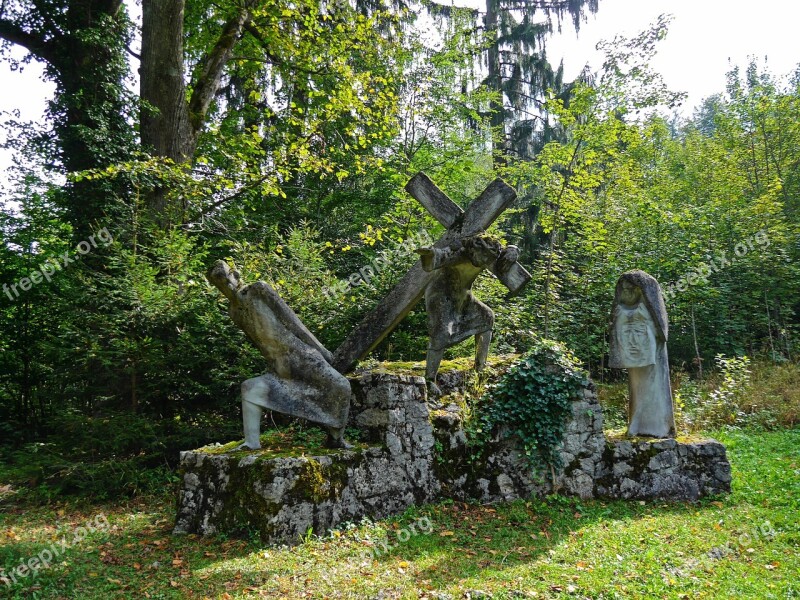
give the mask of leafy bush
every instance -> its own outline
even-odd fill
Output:
[[[572,410],[571,403],[588,381],[576,358],[559,343],[541,339],[517,362],[506,373],[479,401],[476,409],[477,421],[471,428],[476,445],[481,446],[493,438],[519,437],[532,468],[560,467],[558,448],[563,439],[567,420]]]
[[[46,501],[66,495],[76,495],[95,500],[101,500],[163,490],[175,480],[175,473],[180,451],[198,447],[213,441],[223,441],[240,436],[240,423],[235,419],[207,413],[190,419],[175,418],[156,421],[145,415],[120,412],[97,417],[87,417],[74,409],[52,417],[45,442],[26,443],[14,451],[6,446],[0,478],[23,491],[23,496],[33,501]]]
[[[739,426],[747,424],[747,415],[739,409],[740,403],[749,389],[750,379],[750,360],[747,356],[737,357],[729,357],[719,354],[715,359],[719,374],[718,383],[712,387],[703,388],[688,378],[684,378],[675,394],[675,402],[681,409],[680,415],[684,426],[690,430],[711,429],[723,426]]]

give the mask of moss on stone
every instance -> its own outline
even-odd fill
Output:
[[[655,438],[638,436],[628,437],[625,429],[616,429],[605,432],[606,439],[610,442],[616,442],[627,441],[633,444],[646,443],[654,443],[674,438]],[[680,444],[692,444],[706,442],[710,439],[698,435],[688,434],[678,436],[673,439]]]
[[[305,498],[317,504],[325,500],[328,496],[329,486],[326,478],[323,474],[323,470],[319,461],[309,457],[304,463],[299,470],[295,484],[292,490],[292,495],[299,496]]]
[[[242,449],[237,449],[244,441],[235,441],[219,446],[208,446],[198,449],[197,452],[210,455],[225,455],[235,459],[240,459],[250,456],[257,456],[259,460],[290,457],[319,456],[325,456],[335,454],[342,450],[328,448],[324,446],[327,435],[323,430],[315,427],[302,429],[293,427],[270,430],[263,433],[260,438],[262,447],[256,450]],[[354,443],[356,449],[368,448],[367,444]]]
[[[425,361],[408,361],[404,362],[400,361],[386,361],[375,364],[370,370],[373,373],[381,373],[401,375],[405,375],[424,376],[426,365]],[[443,360],[440,366],[439,372],[442,373],[449,371],[467,371],[474,368],[474,357],[462,357],[450,360]],[[490,356],[487,361],[487,368],[500,368],[514,362],[520,356],[516,354],[509,354],[511,355]]]

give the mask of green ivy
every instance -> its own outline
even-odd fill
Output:
[[[532,468],[536,470],[561,467],[558,447],[563,439],[567,420],[572,411],[571,402],[588,382],[587,376],[572,353],[559,343],[547,340],[537,340],[530,351],[520,358],[478,401],[475,419],[471,428],[472,444],[480,449],[493,439],[519,438]]]

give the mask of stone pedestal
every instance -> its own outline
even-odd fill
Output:
[[[712,439],[683,443],[670,439],[653,441],[649,440],[632,441],[622,440],[607,442],[603,460],[596,475],[595,496],[628,499],[659,499],[675,501],[694,501],[706,496],[730,492],[731,472],[724,445]]]
[[[369,375],[353,381],[354,397],[351,409],[351,425],[363,430],[372,446],[353,450],[326,451],[318,456],[273,456],[268,447],[258,451],[238,451],[216,454],[214,447],[181,453],[182,485],[179,496],[175,533],[258,532],[262,538],[273,543],[293,542],[310,531],[321,533],[343,522],[359,520],[363,517],[381,518],[402,512],[411,505],[431,502],[437,498],[440,486],[432,469],[434,440],[427,406],[425,381],[419,377]]]
[[[361,430],[361,447],[353,450],[321,451],[310,457],[295,451],[281,455],[268,447],[258,451],[221,451],[212,447],[181,453],[182,479],[175,533],[257,532],[269,543],[293,543],[310,531],[321,533],[346,521],[356,521],[366,516],[377,519],[400,513],[411,506],[450,498],[467,501],[498,502],[557,492],[589,498],[654,499],[685,501],[730,491],[730,469],[724,446],[713,440],[683,443],[672,440],[607,440],[603,432],[602,412],[592,383],[575,398],[560,451],[563,469],[544,473],[533,472],[512,437],[489,445],[477,461],[467,443],[462,411],[454,404],[429,404],[424,378],[382,374],[370,374],[351,380],[353,395],[349,426]],[[443,376],[451,392],[463,391],[464,378]]]

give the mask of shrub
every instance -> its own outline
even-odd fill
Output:
[[[479,401],[474,412],[477,416],[471,430],[475,445],[482,446],[492,438],[505,438],[516,436],[521,442],[532,468],[560,467],[558,448],[563,439],[567,420],[571,413],[571,402],[588,382],[586,373],[582,370],[576,358],[560,344],[546,340],[540,340],[499,379]]]

